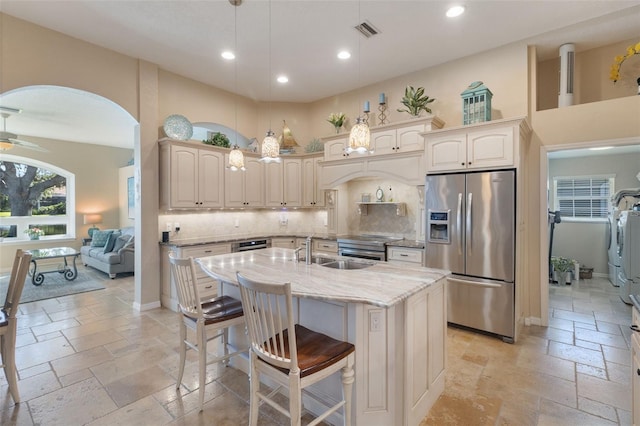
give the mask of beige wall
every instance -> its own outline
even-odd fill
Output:
[[[595,49],[576,52],[575,59],[575,82],[574,105],[636,95],[638,90],[636,80],[639,76],[632,76],[633,70],[638,70],[640,66],[640,55],[636,55],[625,62],[621,69],[622,79],[614,84],[609,78],[609,70],[616,56],[625,54],[628,47],[639,42],[635,39],[630,39]],[[538,110],[544,110],[558,107],[559,64],[559,57],[538,62],[537,78],[538,82]]]

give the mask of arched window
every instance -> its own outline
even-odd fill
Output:
[[[75,175],[56,166],[36,160],[3,153],[0,157],[0,239],[4,243],[29,239],[41,239],[48,240],[68,238],[75,238]]]

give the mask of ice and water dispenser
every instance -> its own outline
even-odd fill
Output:
[[[451,210],[434,210],[428,209],[428,241],[433,243],[446,244],[450,244],[450,216]]]

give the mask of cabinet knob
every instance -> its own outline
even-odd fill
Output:
[[[640,375],[640,368],[637,369],[637,374]]]
[[[640,328],[639,326],[634,324],[630,326],[630,329],[636,332],[640,332]]]
[[[468,162],[468,165],[471,165],[472,163],[473,162]]]
[[[463,162],[460,164],[463,166],[466,164]]]

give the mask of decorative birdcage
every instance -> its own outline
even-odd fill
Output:
[[[463,104],[463,123],[464,125],[488,121],[491,121],[491,106],[492,92],[484,85],[482,81],[477,81],[470,84],[466,90],[461,93]]]

